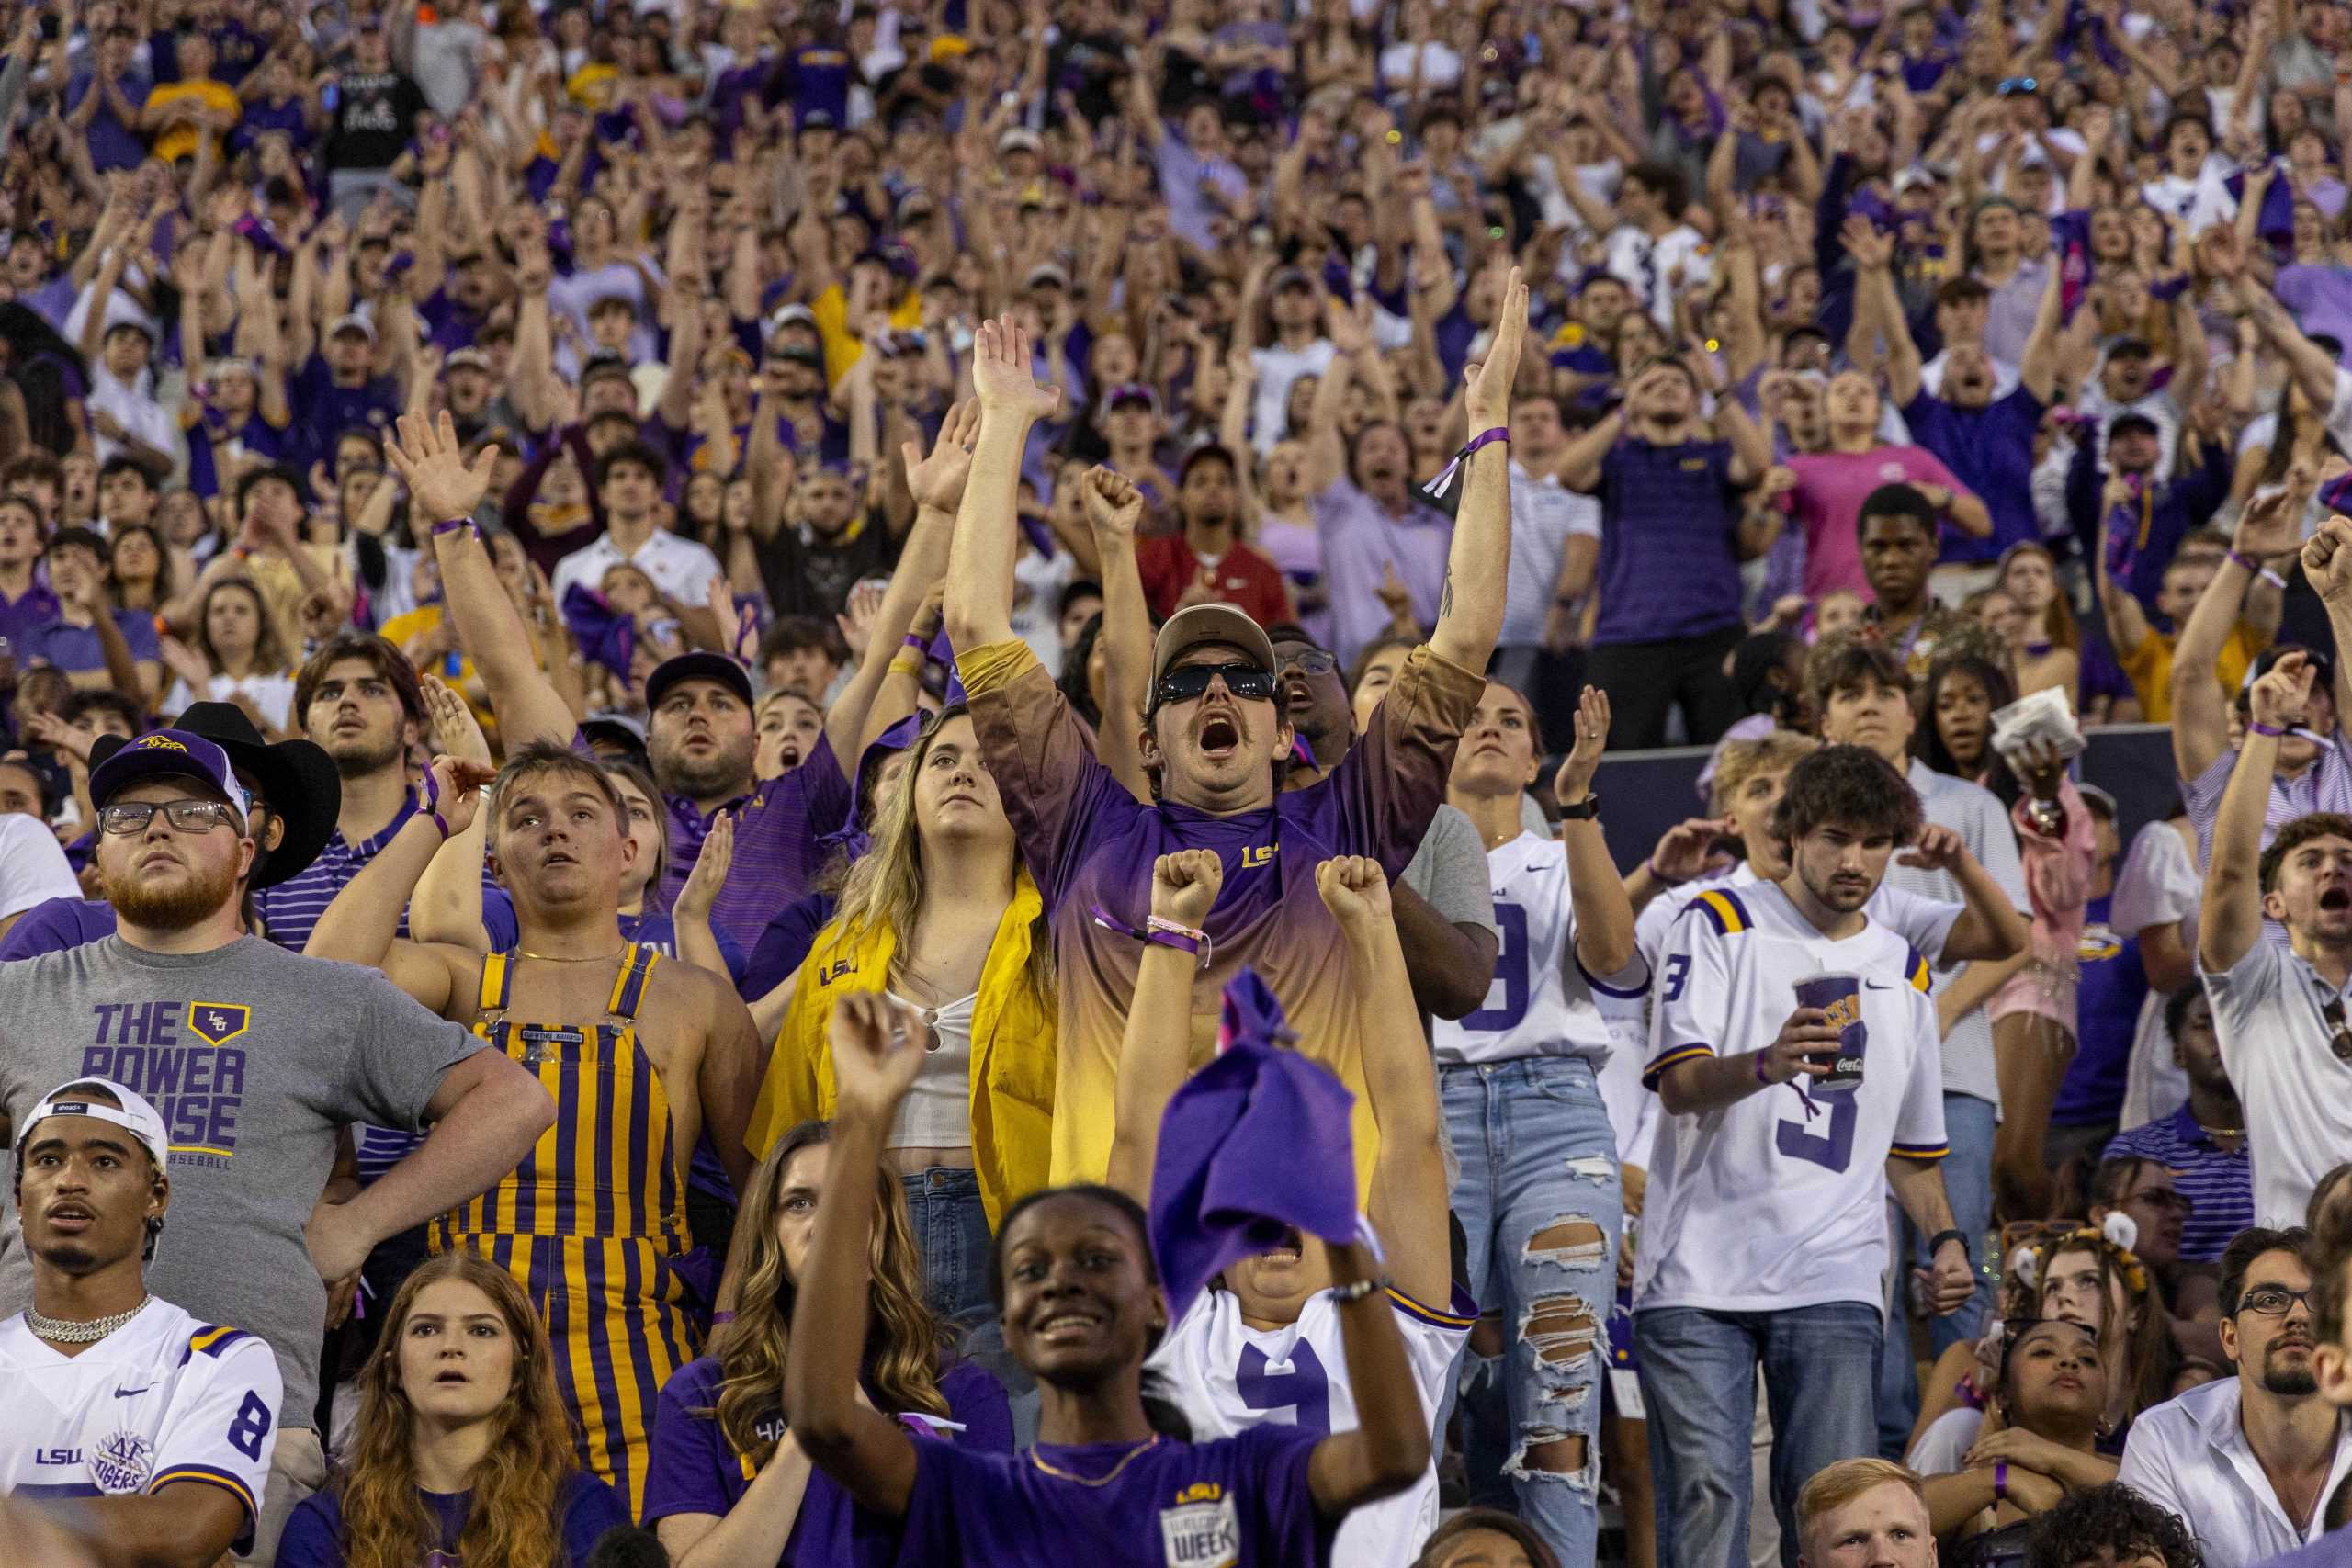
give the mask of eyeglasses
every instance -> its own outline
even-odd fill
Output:
[[[2265,1286],[2246,1292],[2241,1297],[2239,1312],[2250,1312],[2267,1316],[2284,1316],[2298,1303],[2310,1309],[2312,1292],[2309,1290],[2292,1291],[2278,1286]]]
[[[1318,676],[1332,673],[1338,668],[1335,656],[1320,649],[1302,649],[1295,651],[1277,654],[1277,670],[1284,671],[1295,669],[1309,676]]]
[[[222,824],[235,825],[234,809],[225,803],[186,799],[164,802],[124,802],[107,805],[98,812],[102,831],[123,836],[145,831],[159,809],[164,811],[172,827],[182,833],[203,834]]]
[[[1234,663],[1215,665],[1191,665],[1170,671],[1161,677],[1155,690],[1155,703],[1164,705],[1193,701],[1204,695],[1216,679],[1221,678],[1231,695],[1243,700],[1271,700],[1275,691],[1274,672],[1251,664]]]

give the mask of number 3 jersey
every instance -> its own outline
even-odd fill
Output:
[[[1238,1296],[1219,1287],[1203,1292],[1146,1363],[1167,1381],[1168,1392],[1190,1422],[1196,1443],[1230,1437],[1260,1425],[1276,1422],[1322,1433],[1353,1430],[1359,1424],[1355,1399],[1348,1383],[1339,1306],[1328,1290],[1306,1299],[1295,1324],[1267,1331],[1243,1324]],[[1439,1485],[1433,1457],[1421,1480],[1405,1493],[1351,1511],[1341,1526],[1329,1561],[1341,1568],[1403,1568],[1414,1561],[1438,1520]],[[1476,1305],[1457,1289],[1449,1313],[1440,1313],[1394,1290],[1388,1292],[1425,1418],[1434,1422],[1447,1376],[1476,1317]]]
[[[29,1499],[149,1494],[180,1483],[216,1486],[234,1495],[245,1513],[236,1550],[248,1551],[275,1442],[282,1380],[268,1345],[239,1329],[204,1325],[171,1303],[152,1297],[130,1322],[75,1356],[66,1356],[33,1336],[21,1314],[0,1323],[0,1387],[8,1391],[0,1432],[0,1493]]]
[[[1794,982],[1825,970],[1856,974],[1865,1041],[1863,1081],[1850,1092],[1825,1093],[1778,1084],[1712,1111],[1660,1117],[1652,1154],[1634,1296],[1634,1310],[1682,1306],[1727,1312],[1781,1310],[1838,1302],[1879,1305],[1887,1252],[1885,1161],[1891,1156],[1935,1162],[1946,1153],[1939,1036],[1926,960],[1902,936],[1871,918],[1856,935],[1833,942],[1804,919],[1775,883],[1707,891],[1692,900],[1668,932],[1657,978],[1652,1044],[1644,1080],[1651,1089],[1676,1064],[1768,1048],[1795,1008]]]

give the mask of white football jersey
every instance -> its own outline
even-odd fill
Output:
[[[1856,973],[1865,1041],[1864,1080],[1849,1092],[1815,1093],[1792,1084],[1771,1087],[1712,1112],[1661,1116],[1652,1153],[1634,1295],[1635,1309],[1680,1306],[1723,1311],[1769,1311],[1843,1301],[1877,1305],[1887,1258],[1884,1162],[1891,1156],[1933,1161],[1946,1153],[1939,1038],[1927,960],[1904,938],[1873,919],[1841,942],[1824,937],[1773,884],[1709,890],[1690,901],[1664,944],[1646,1082],[1687,1059],[1742,1055],[1769,1046],[1795,1006],[1794,981],[1823,970]]]
[[[1242,1323],[1238,1299],[1227,1290],[1205,1289],[1153,1353],[1147,1367],[1167,1378],[1170,1394],[1188,1417],[1195,1442],[1224,1438],[1271,1420],[1329,1432],[1354,1430],[1359,1421],[1347,1373],[1338,1306],[1328,1291],[1308,1298],[1296,1323],[1276,1330],[1253,1329]],[[1476,1317],[1476,1305],[1457,1288],[1449,1312],[1439,1313],[1395,1291],[1389,1292],[1425,1417],[1432,1423],[1433,1459],[1419,1483],[1402,1494],[1351,1512],[1338,1533],[1330,1562],[1370,1568],[1408,1568],[1439,1521],[1439,1487],[1434,1453],[1442,1441],[1433,1426],[1448,1376]]]
[[[152,1298],[128,1324],[75,1356],[67,1357],[33,1336],[21,1313],[0,1323],[0,1389],[7,1390],[0,1432],[0,1494],[35,1499],[149,1494],[183,1483],[217,1486],[235,1495],[246,1514],[236,1549],[248,1550],[275,1444],[281,1382],[276,1359],[266,1342],[237,1329],[202,1324],[172,1303]]]
[[[1952,926],[1964,910],[1965,905],[1928,897],[1889,886],[1883,880],[1863,908],[1871,920],[1892,929],[1934,964],[1939,964]],[[1763,881],[1745,862],[1723,877],[1682,885],[1655,897],[1640,911],[1636,920],[1636,946],[1653,974],[1661,961],[1665,940],[1684,910],[1702,893],[1722,889],[1739,891],[1756,886]]]
[[[1483,1007],[1458,1021],[1435,1020],[1432,1041],[1439,1063],[1453,1066],[1544,1055],[1584,1056],[1599,1070],[1613,1048],[1607,1015],[1613,1010],[1640,1014],[1648,988],[1648,970],[1637,955],[1614,976],[1590,976],[1584,972],[1575,952],[1576,931],[1565,846],[1556,840],[1525,833],[1487,852],[1499,944],[1495,974]]]

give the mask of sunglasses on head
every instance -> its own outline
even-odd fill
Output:
[[[1205,694],[1213,681],[1221,677],[1228,692],[1236,698],[1246,700],[1272,700],[1276,686],[1273,672],[1250,663],[1190,665],[1170,671],[1161,677],[1155,690],[1155,701],[1161,705],[1195,700]]]

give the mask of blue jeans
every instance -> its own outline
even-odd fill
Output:
[[[1971,1255],[1977,1259],[1976,1293],[1954,1314],[1928,1321],[1931,1358],[1939,1357],[1953,1343],[1979,1339],[1992,1310],[1998,1259],[1985,1257],[1992,1207],[1991,1169],[1996,1115],[1994,1105],[1974,1096],[1947,1091],[1943,1098],[1949,1153],[1940,1166],[1955,1226],[1968,1235]],[[1922,1404],[1907,1325],[1911,1307],[1909,1266],[1927,1267],[1926,1238],[1889,1199],[1897,1258],[1911,1261],[1893,1270],[1888,1325],[1878,1377],[1879,1454],[1898,1462],[1904,1456]]]
[[[1668,1307],[1635,1312],[1636,1357],[1645,1405],[1658,1519],[1659,1568],[1738,1568],[1747,1562],[1756,1372],[1761,1363],[1774,1441],[1770,1483],[1784,1568],[1794,1568],[1799,1551],[1793,1506],[1804,1483],[1826,1464],[1875,1452],[1874,1380],[1882,1336],[1882,1315],[1875,1304],[1836,1303],[1772,1312],[1734,1313]]]
[[[934,1311],[959,1333],[995,1314],[987,1286],[990,1237],[977,1173],[969,1168],[933,1168],[919,1173],[899,1176],[908,1201],[912,1234],[923,1263],[927,1299]]]
[[[1466,1236],[1465,1281],[1483,1307],[1500,1309],[1510,1341],[1502,1370],[1511,1440],[1503,1472],[1512,1482],[1521,1515],[1566,1564],[1590,1563],[1595,1554],[1598,1529],[1600,1383],[1622,1211],[1615,1139],[1589,1062],[1577,1057],[1530,1057],[1441,1068],[1442,1102],[1461,1173],[1452,1203]],[[1528,1461],[1531,1449],[1581,1438],[1582,1466],[1565,1473]]]

